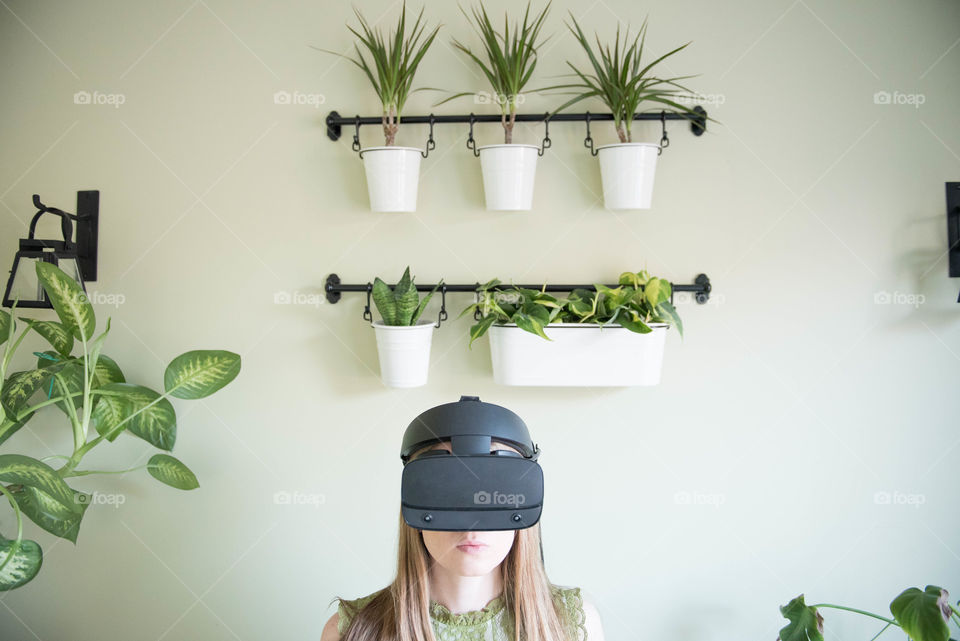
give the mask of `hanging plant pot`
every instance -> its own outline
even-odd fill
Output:
[[[597,147],[598,151],[605,208],[609,210],[638,209],[650,209],[655,173],[660,145],[653,143],[618,143]]]
[[[391,146],[366,147],[359,152],[364,164],[371,210],[375,212],[412,212],[416,210],[416,205],[421,152],[420,148]]]
[[[549,324],[543,328],[550,341],[509,323],[504,325],[495,324],[489,327],[492,366],[495,382],[502,385],[521,386],[649,386],[659,384],[663,359],[666,331],[670,326],[665,323],[650,323],[653,332],[641,334],[616,325],[601,327],[592,323],[571,323]]]
[[[535,176],[539,147],[535,145],[519,144],[497,144],[478,147],[481,164],[486,206],[486,210],[531,210],[532,204]]]
[[[435,325],[432,320],[419,320],[416,325],[398,326],[385,325],[382,320],[375,320],[370,324],[375,330],[382,383],[388,387],[406,388],[421,386],[427,384],[432,336]]]

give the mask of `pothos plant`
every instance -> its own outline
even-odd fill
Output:
[[[358,10],[353,8],[362,29],[362,34],[348,25],[348,29],[358,38],[370,55],[371,63],[367,61],[355,43],[356,59],[334,51],[313,47],[318,50],[344,57],[354,63],[365,73],[382,104],[382,123],[386,146],[394,145],[400,116],[409,95],[416,92],[435,88],[420,88],[411,90],[413,79],[420,63],[436,36],[441,25],[437,25],[422,41],[425,25],[421,24],[423,8],[418,16],[409,34],[406,30],[405,7],[404,1],[398,25],[386,39],[380,30],[370,26]]]
[[[460,318],[469,311],[480,312],[480,320],[471,327],[469,347],[495,323],[502,324],[512,323],[524,330],[550,340],[542,328],[551,323],[591,323],[604,327],[616,324],[631,331],[644,334],[653,331],[648,323],[667,323],[677,328],[679,335],[683,335],[682,321],[670,301],[672,290],[670,281],[650,275],[645,269],[638,272],[623,272],[615,289],[596,283],[593,290],[578,288],[571,291],[567,297],[555,297],[545,292],[545,285],[540,291],[511,285],[505,289],[497,278],[478,287],[478,300],[460,312]]]
[[[780,608],[781,614],[791,622],[779,631],[778,641],[823,641],[824,619],[817,609],[826,607],[849,611],[874,618],[887,623],[871,640],[875,639],[892,625],[900,628],[914,641],[948,641],[950,637],[950,620],[960,627],[960,611],[950,603],[948,590],[928,584],[923,591],[915,587],[907,588],[891,601],[888,607],[894,619],[874,613],[844,606],[825,603],[814,605],[806,605],[802,594]]]
[[[416,325],[418,320],[432,296],[441,285],[441,281],[421,300],[407,266],[404,273],[396,286],[392,288],[383,281],[380,277],[376,277],[372,289],[372,297],[385,325],[398,326],[405,326]]]
[[[72,433],[73,451],[71,455],[53,455],[39,459],[16,453],[0,453],[0,491],[7,499],[16,517],[16,537],[8,539],[0,533],[0,590],[16,589],[36,577],[42,563],[41,545],[23,537],[23,515],[51,534],[76,543],[80,525],[92,495],[70,488],[67,480],[85,475],[124,473],[145,468],[152,477],[176,489],[189,490],[200,486],[193,472],[177,458],[161,452],[155,454],[143,465],[123,470],[79,469],[84,456],[104,441],[112,442],[126,432],[165,452],[172,451],[176,437],[176,412],[169,398],[196,399],[207,397],[232,381],[241,369],[240,355],[224,350],[197,350],[185,352],[171,361],[163,374],[163,393],[128,381],[117,363],[101,351],[110,330],[110,318],[97,336],[95,312],[80,286],[55,265],[40,260],[35,264],[38,278],[60,321],[47,321],[16,317],[16,302],[9,313],[0,309],[0,345],[4,345],[0,369],[0,446],[42,410],[54,406],[67,417]],[[35,368],[7,373],[16,351],[31,331],[46,340],[53,349],[34,353],[38,358]],[[46,460],[61,459],[63,464],[55,469]],[[89,439],[91,426],[97,435]],[[18,320],[24,324],[18,335]]]
[[[532,75],[537,63],[537,49],[544,43],[538,40],[542,26],[550,7],[550,1],[539,14],[530,19],[530,3],[528,2],[522,25],[514,24],[512,37],[506,14],[502,34],[495,29],[483,5],[472,9],[473,17],[471,23],[482,40],[486,61],[461,42],[453,40],[454,46],[466,54],[481,70],[493,89],[493,96],[501,110],[501,123],[504,129],[504,143],[511,144],[518,102],[522,100],[522,93]],[[477,91],[465,91],[450,96],[434,105],[434,107],[461,96],[476,95]],[[462,6],[461,11],[470,20]]]

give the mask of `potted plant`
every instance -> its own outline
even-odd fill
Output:
[[[60,321],[15,318],[16,302],[9,313],[0,310],[0,345],[4,346],[0,363],[0,445],[8,440],[40,411],[55,405],[68,419],[73,437],[73,452],[68,455],[52,455],[39,459],[16,453],[0,453],[0,489],[17,517],[15,538],[6,538],[11,532],[0,533],[0,591],[18,588],[35,578],[43,562],[40,544],[23,537],[23,515],[48,532],[76,544],[82,519],[93,495],[72,488],[67,482],[79,476],[130,472],[145,468],[156,480],[181,490],[192,490],[200,485],[189,467],[165,452],[172,451],[176,438],[176,411],[170,399],[201,399],[229,384],[240,372],[241,356],[224,350],[191,350],[171,360],[163,375],[163,393],[127,381],[118,364],[101,350],[111,327],[109,317],[102,333],[95,337],[96,321],[94,310],[78,283],[50,262],[36,262],[37,277]],[[112,442],[125,432],[144,440],[160,450],[143,465],[125,470],[79,469],[85,455],[105,441]],[[7,374],[15,352],[32,331],[47,341],[53,349],[38,353],[37,367]],[[98,436],[88,440],[89,427],[93,426]],[[45,461],[59,459],[60,467],[53,467]],[[17,320],[25,324],[18,336]],[[79,345],[81,354],[72,354]]]
[[[872,639],[875,639],[891,625],[899,627],[912,641],[948,641],[950,637],[950,620],[960,627],[960,610],[951,604],[948,591],[938,586],[927,585],[923,591],[915,587],[907,588],[891,601],[889,608],[893,619],[866,611],[839,605],[829,604],[805,605],[803,593],[780,608],[781,614],[791,622],[781,629],[776,641],[823,641],[823,617],[816,608],[826,607],[849,611],[874,618],[887,623]]]
[[[397,285],[392,288],[376,276],[372,289],[372,296],[382,320],[375,320],[370,324],[375,330],[382,381],[386,386],[404,388],[421,386],[427,383],[432,334],[435,327],[432,320],[418,320],[440,282],[421,300],[409,271],[409,265]]]
[[[676,81],[694,76],[681,76],[670,78],[659,78],[651,74],[657,64],[688,46],[689,42],[641,67],[647,24],[646,18],[633,42],[628,46],[629,28],[621,47],[619,24],[613,48],[601,44],[597,35],[598,54],[595,53],[572,13],[573,26],[567,25],[589,58],[593,73],[584,72],[568,62],[578,81],[550,87],[544,89],[573,89],[577,95],[556,109],[554,114],[581,100],[593,97],[600,98],[613,115],[613,123],[620,142],[599,146],[597,154],[599,159],[605,207],[610,210],[635,209],[648,209],[651,205],[653,185],[660,145],[656,143],[632,141],[631,128],[635,114],[644,102],[664,104],[679,112],[695,115],[694,108],[677,102],[681,91],[690,91]]]
[[[478,301],[464,309],[461,315],[472,310],[480,315],[479,322],[470,328],[470,344],[489,330],[492,362],[495,382],[506,385],[572,386],[619,386],[656,385],[660,381],[666,330],[673,325],[682,338],[682,322],[670,302],[671,288],[669,281],[651,276],[644,271],[621,273],[617,289],[596,283],[593,290],[575,289],[565,298],[554,297],[547,292],[513,286],[504,291],[499,288],[500,281],[495,279],[478,288]]]
[[[491,99],[499,105],[504,133],[504,144],[483,145],[477,148],[480,156],[486,206],[487,210],[531,210],[539,146],[513,143],[512,137],[518,103],[523,100],[522,92],[536,67],[539,34],[550,5],[550,1],[540,13],[531,20],[529,2],[521,25],[514,23],[512,33],[505,14],[503,33],[498,32],[492,24],[483,6],[473,9],[473,25],[483,42],[485,60],[455,39],[453,45],[466,54],[482,71],[492,86]],[[435,104],[438,105],[464,95],[479,95],[474,90],[455,94]]]
[[[367,62],[359,47],[355,44],[357,59],[324,49],[320,50],[347,58],[361,69],[370,81],[382,104],[382,125],[385,138],[384,146],[367,147],[359,151],[364,163],[371,209],[377,212],[414,212],[416,207],[421,150],[415,147],[395,146],[395,139],[401,112],[409,95],[428,88],[410,89],[414,75],[424,55],[434,39],[441,25],[436,26],[423,41],[422,8],[411,31],[407,35],[404,2],[398,24],[386,40],[381,31],[370,26],[356,8],[354,10],[360,22],[362,34],[347,25],[349,29],[364,45],[372,59],[372,65]]]

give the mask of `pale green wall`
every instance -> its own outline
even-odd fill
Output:
[[[180,401],[177,454],[198,473],[202,489],[181,494],[140,473],[77,480],[79,489],[123,495],[125,504],[90,509],[76,547],[26,525],[46,551],[42,572],[27,588],[0,596],[0,637],[7,639],[317,639],[334,593],[353,598],[384,586],[395,564],[402,430],[419,411],[468,393],[509,407],[525,418],[542,449],[547,488],[543,525],[549,575],[555,583],[580,586],[596,600],[611,641],[773,639],[784,622],[777,609],[802,591],[810,602],[844,603],[882,613],[901,588],[936,583],[960,593],[956,418],[960,407],[960,281],[947,278],[944,182],[960,180],[960,134],[957,130],[960,2],[636,2],[556,3],[545,32],[555,34],[536,73],[542,83],[584,58],[561,22],[571,8],[585,28],[610,37],[619,19],[636,27],[649,10],[651,53],[694,41],[669,64],[674,74],[701,73],[691,86],[717,98],[709,113],[723,122],[698,139],[676,122],[658,171],[653,210],[613,214],[602,209],[597,161],[584,150],[582,125],[556,124],[538,172],[533,212],[485,212],[478,162],[465,148],[466,126],[438,125],[436,150],[423,163],[417,214],[370,214],[361,164],[345,139],[333,144],[323,134],[326,112],[376,114],[377,101],[357,67],[308,46],[348,50],[349,3],[198,0],[169,2],[48,2],[4,0],[0,13],[0,230],[0,259],[6,266],[29,219],[31,194],[70,210],[78,188],[101,190],[101,276],[90,291],[123,296],[123,305],[98,305],[99,319],[114,318],[107,350],[135,381],[160,387],[165,362],[188,348],[227,348],[243,354],[243,371],[232,385],[204,402]],[[330,271],[350,282],[396,278],[409,263],[420,281],[602,282],[643,267],[679,283],[709,273],[715,293],[710,305],[681,304],[687,337],[669,336],[662,385],[651,389],[510,389],[493,384],[486,339],[467,351],[468,318],[454,320],[470,296],[449,295],[451,318],[436,334],[430,385],[406,391],[381,387],[373,333],[361,319],[362,295],[346,295],[338,305],[274,305],[276,292],[317,293]],[[453,37],[477,43],[454,3],[430,2],[427,15],[446,24],[416,83],[458,90],[486,88],[448,44]],[[43,456],[70,448],[69,433],[55,409],[5,444],[3,450]],[[153,450],[126,436],[90,455],[91,466],[116,469],[143,463]],[[830,638],[862,639],[879,628],[856,617],[827,612]],[[277,90],[323,95],[320,108],[274,104]],[[122,107],[73,104],[80,91],[123,94]],[[922,107],[874,104],[877,91],[924,95]],[[369,19],[394,20],[400,5],[377,0],[358,4]],[[277,505],[278,491],[323,494],[322,506]],[[923,506],[877,504],[877,492],[921,496]],[[921,306],[874,303],[881,292],[924,296]],[[426,126],[404,126],[399,144],[424,144]],[[434,109],[438,114],[482,111],[466,99]],[[720,506],[682,504],[679,491],[714,497]],[[413,96],[406,113],[429,113],[433,94]],[[496,124],[477,128],[481,144],[498,141]],[[531,96],[526,108],[545,112],[556,100]],[[521,126],[517,141],[537,141],[541,128]],[[383,139],[371,127],[361,132],[365,146]],[[612,142],[611,130],[597,125],[597,143]],[[647,140],[659,137],[656,125],[638,127]],[[0,526],[12,535],[12,513],[5,509]],[[489,2],[495,15],[517,3]]]

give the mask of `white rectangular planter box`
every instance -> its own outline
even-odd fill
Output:
[[[548,340],[519,328],[515,324],[493,325],[489,328],[492,364],[495,382],[502,385],[523,386],[646,386],[659,385],[668,323],[651,323],[652,333],[640,334],[616,325],[602,327],[589,323],[561,323],[545,326],[544,331],[553,341]]]

